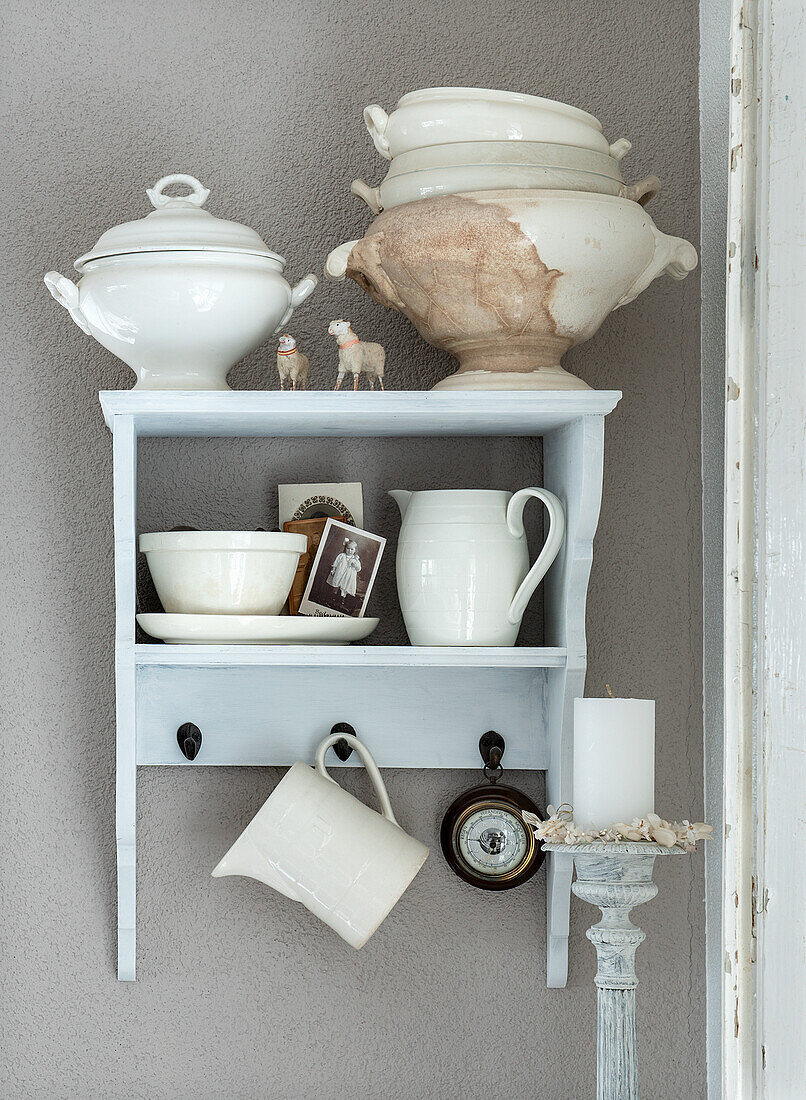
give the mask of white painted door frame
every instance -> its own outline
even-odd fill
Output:
[[[792,1100],[806,1096],[806,756],[806,10],[802,0],[733,0],[727,296],[727,387],[725,407],[724,644],[724,756],[722,1092],[723,1100]]]

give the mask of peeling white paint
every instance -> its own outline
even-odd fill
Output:
[[[732,101],[730,239],[736,242],[736,264],[728,263],[728,284],[725,524],[725,818],[735,824],[724,840],[723,937],[727,965],[723,985],[723,1097],[727,1100],[785,1100],[802,1096],[806,1070],[806,949],[806,877],[792,872],[806,845],[806,819],[801,811],[806,782],[806,689],[801,657],[806,649],[806,469],[806,373],[802,359],[806,340],[806,301],[801,280],[806,264],[806,81],[801,58],[806,52],[806,16],[801,0],[734,2],[733,72],[742,76],[742,95]]]

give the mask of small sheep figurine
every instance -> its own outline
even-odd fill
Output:
[[[385,349],[379,344],[360,341],[347,320],[339,319],[330,323],[328,333],[336,337],[339,348],[338,374],[334,390],[339,390],[346,375],[352,373],[354,381],[353,389],[357,391],[361,372],[365,373],[370,383],[370,389],[374,389],[376,378],[383,391]]]
[[[296,341],[291,335],[282,335],[279,339],[279,344],[277,356],[277,367],[280,380],[280,389],[285,390],[287,381],[291,383],[291,390],[306,389],[309,370],[309,359],[297,349]]]

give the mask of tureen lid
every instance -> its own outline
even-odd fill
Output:
[[[143,218],[119,224],[105,232],[92,250],[75,261],[74,267],[80,272],[90,262],[101,258],[132,253],[189,250],[234,252],[271,258],[284,267],[285,259],[270,250],[255,231],[241,223],[217,218],[202,208],[210,192],[194,177],[184,174],[172,174],[162,178],[146,192],[155,209]],[[165,195],[165,188],[175,184],[183,184],[191,189],[190,194],[179,196]]]

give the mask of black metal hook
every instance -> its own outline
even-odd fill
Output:
[[[346,762],[354,750],[345,739],[341,739],[333,745],[334,752],[342,762]],[[348,734],[355,737],[356,732],[353,726],[345,722],[340,722],[333,725],[331,729],[331,735],[339,733]]]
[[[503,773],[501,762],[505,749],[505,739],[495,731],[488,731],[479,739],[479,749],[484,765],[484,771],[486,778],[492,782],[496,782]]]
[[[198,726],[189,722],[181,725],[177,731],[177,739],[180,749],[183,754],[189,761],[193,761],[199,753],[202,742],[202,733]]]

